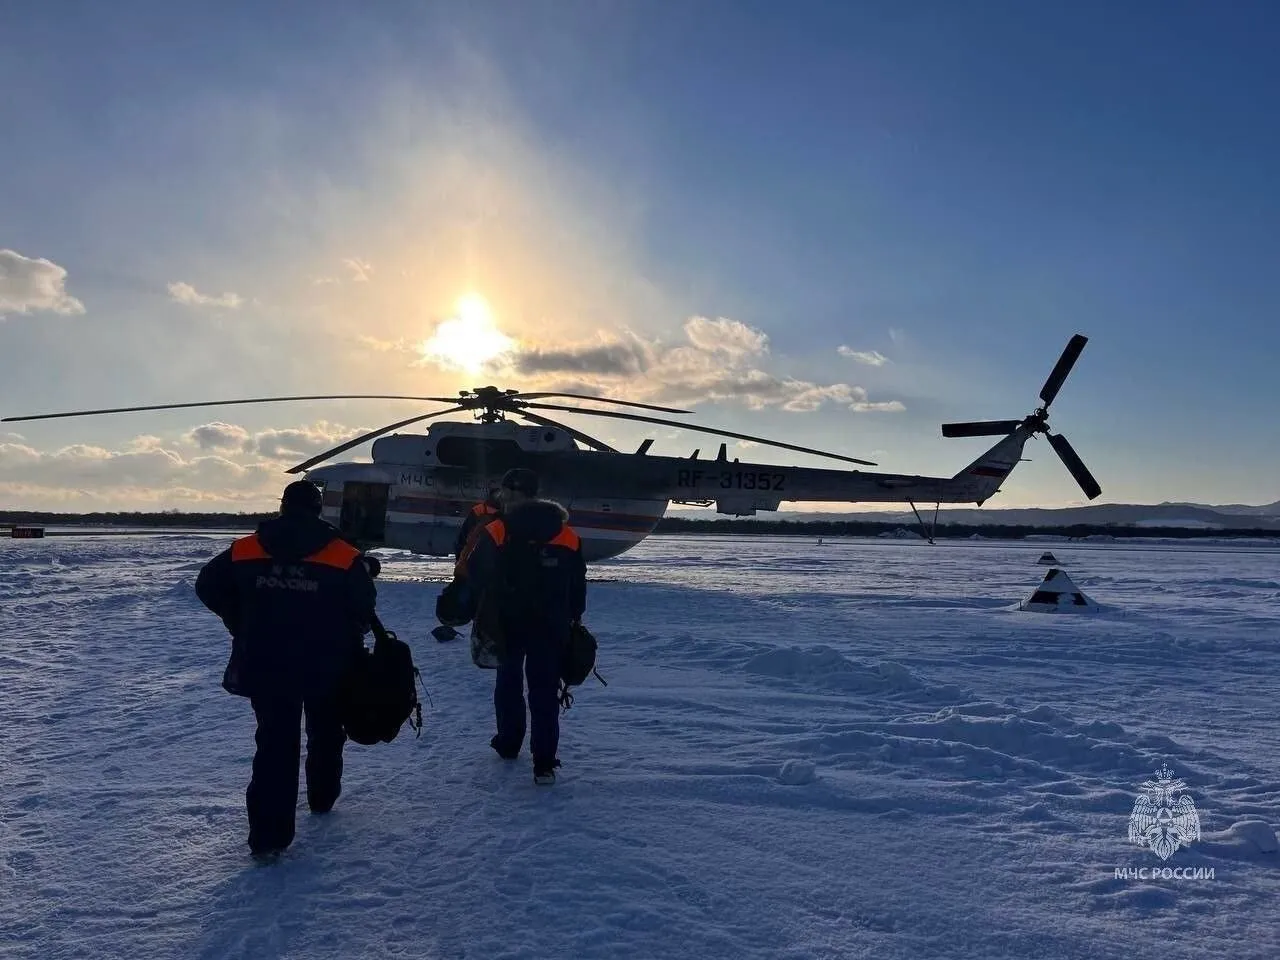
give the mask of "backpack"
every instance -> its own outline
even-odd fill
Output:
[[[494,578],[476,602],[470,641],[472,663],[483,669],[496,669],[507,655],[503,622],[534,618],[540,613],[544,600],[542,593],[542,551],[546,545],[533,542],[509,541],[500,548]]]
[[[531,541],[508,540],[499,550],[496,575],[490,589],[491,599],[507,618],[515,620],[538,617],[546,602],[543,562],[547,544]],[[556,560],[548,560],[554,565]]]
[[[373,650],[362,649],[344,687],[341,707],[343,727],[351,741],[364,745],[393,741],[407,720],[419,737],[422,725],[421,707],[416,688],[421,674],[414,664],[410,647],[393,632],[386,630],[375,615],[372,622],[375,641]]]
[[[571,706],[574,699],[568,688],[580,685],[593,673],[602,684],[607,686],[606,682],[594,668],[599,645],[593,634],[578,621],[571,625],[568,641],[562,651],[560,669],[560,686],[559,701],[563,709],[567,711]]]

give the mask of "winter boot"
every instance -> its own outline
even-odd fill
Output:
[[[519,755],[520,749],[518,746],[513,750],[502,742],[496,734],[490,741],[490,745],[504,760],[515,760]]]

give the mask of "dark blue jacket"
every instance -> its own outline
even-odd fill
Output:
[[[238,540],[203,567],[194,587],[201,603],[221,618],[232,635],[239,656],[245,689],[252,696],[321,696],[331,694],[360,650],[375,613],[376,587],[357,549],[342,539],[335,528],[319,518],[306,515],[284,515],[261,523],[256,533]]]
[[[479,594],[482,605],[494,604],[505,636],[515,639],[537,635],[559,640],[567,638],[571,622],[582,619],[586,604],[585,567],[579,536],[567,525],[567,513],[558,503],[531,499],[504,510],[503,515],[489,523],[472,542],[471,550],[458,561],[467,584]]]

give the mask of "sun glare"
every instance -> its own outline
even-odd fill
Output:
[[[454,315],[440,323],[431,337],[421,345],[423,357],[445,366],[455,367],[472,374],[479,373],[486,364],[507,352],[514,346],[514,341],[499,330],[487,302],[478,294],[467,294],[456,301]]]

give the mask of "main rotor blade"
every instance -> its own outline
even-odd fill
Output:
[[[1018,427],[1022,421],[1018,420],[1001,420],[999,421],[988,421],[947,423],[942,425],[942,435],[947,438],[986,436],[1008,434]]]
[[[292,474],[303,472],[313,466],[331,457],[391,431],[417,422],[446,414],[460,411],[468,408],[461,406],[455,407],[403,420],[357,437],[311,458],[306,461],[291,468],[286,472]]]
[[[347,399],[405,400],[456,403],[458,398],[395,396],[391,395],[321,395],[317,396],[290,396],[179,403],[74,411],[0,418],[0,422],[12,422],[130,412],[243,404],[295,401]]]
[[[1056,396],[1088,341],[1087,337],[1077,333],[1070,340],[1043,386],[1039,395],[1047,408]]]
[[[516,415],[544,426],[549,426],[564,431],[590,447],[605,452],[619,452],[602,441],[601,441],[573,428],[546,417],[523,410],[517,410]]]
[[[532,407],[570,412],[594,416],[601,416],[638,421],[670,426],[691,431],[752,441],[768,445],[864,465],[875,466],[874,462],[759,437],[713,428],[701,427],[683,422],[612,411],[594,410],[556,405],[532,403]]]
[[[535,392],[533,393],[520,393],[513,399],[520,400],[557,397],[590,400],[669,413],[688,414],[692,411],[649,404],[588,395],[582,395],[570,393]]]
[[[1064,464],[1082,489],[1088,499],[1092,500],[1101,494],[1101,488],[1064,436],[1050,433],[1046,436]]]

